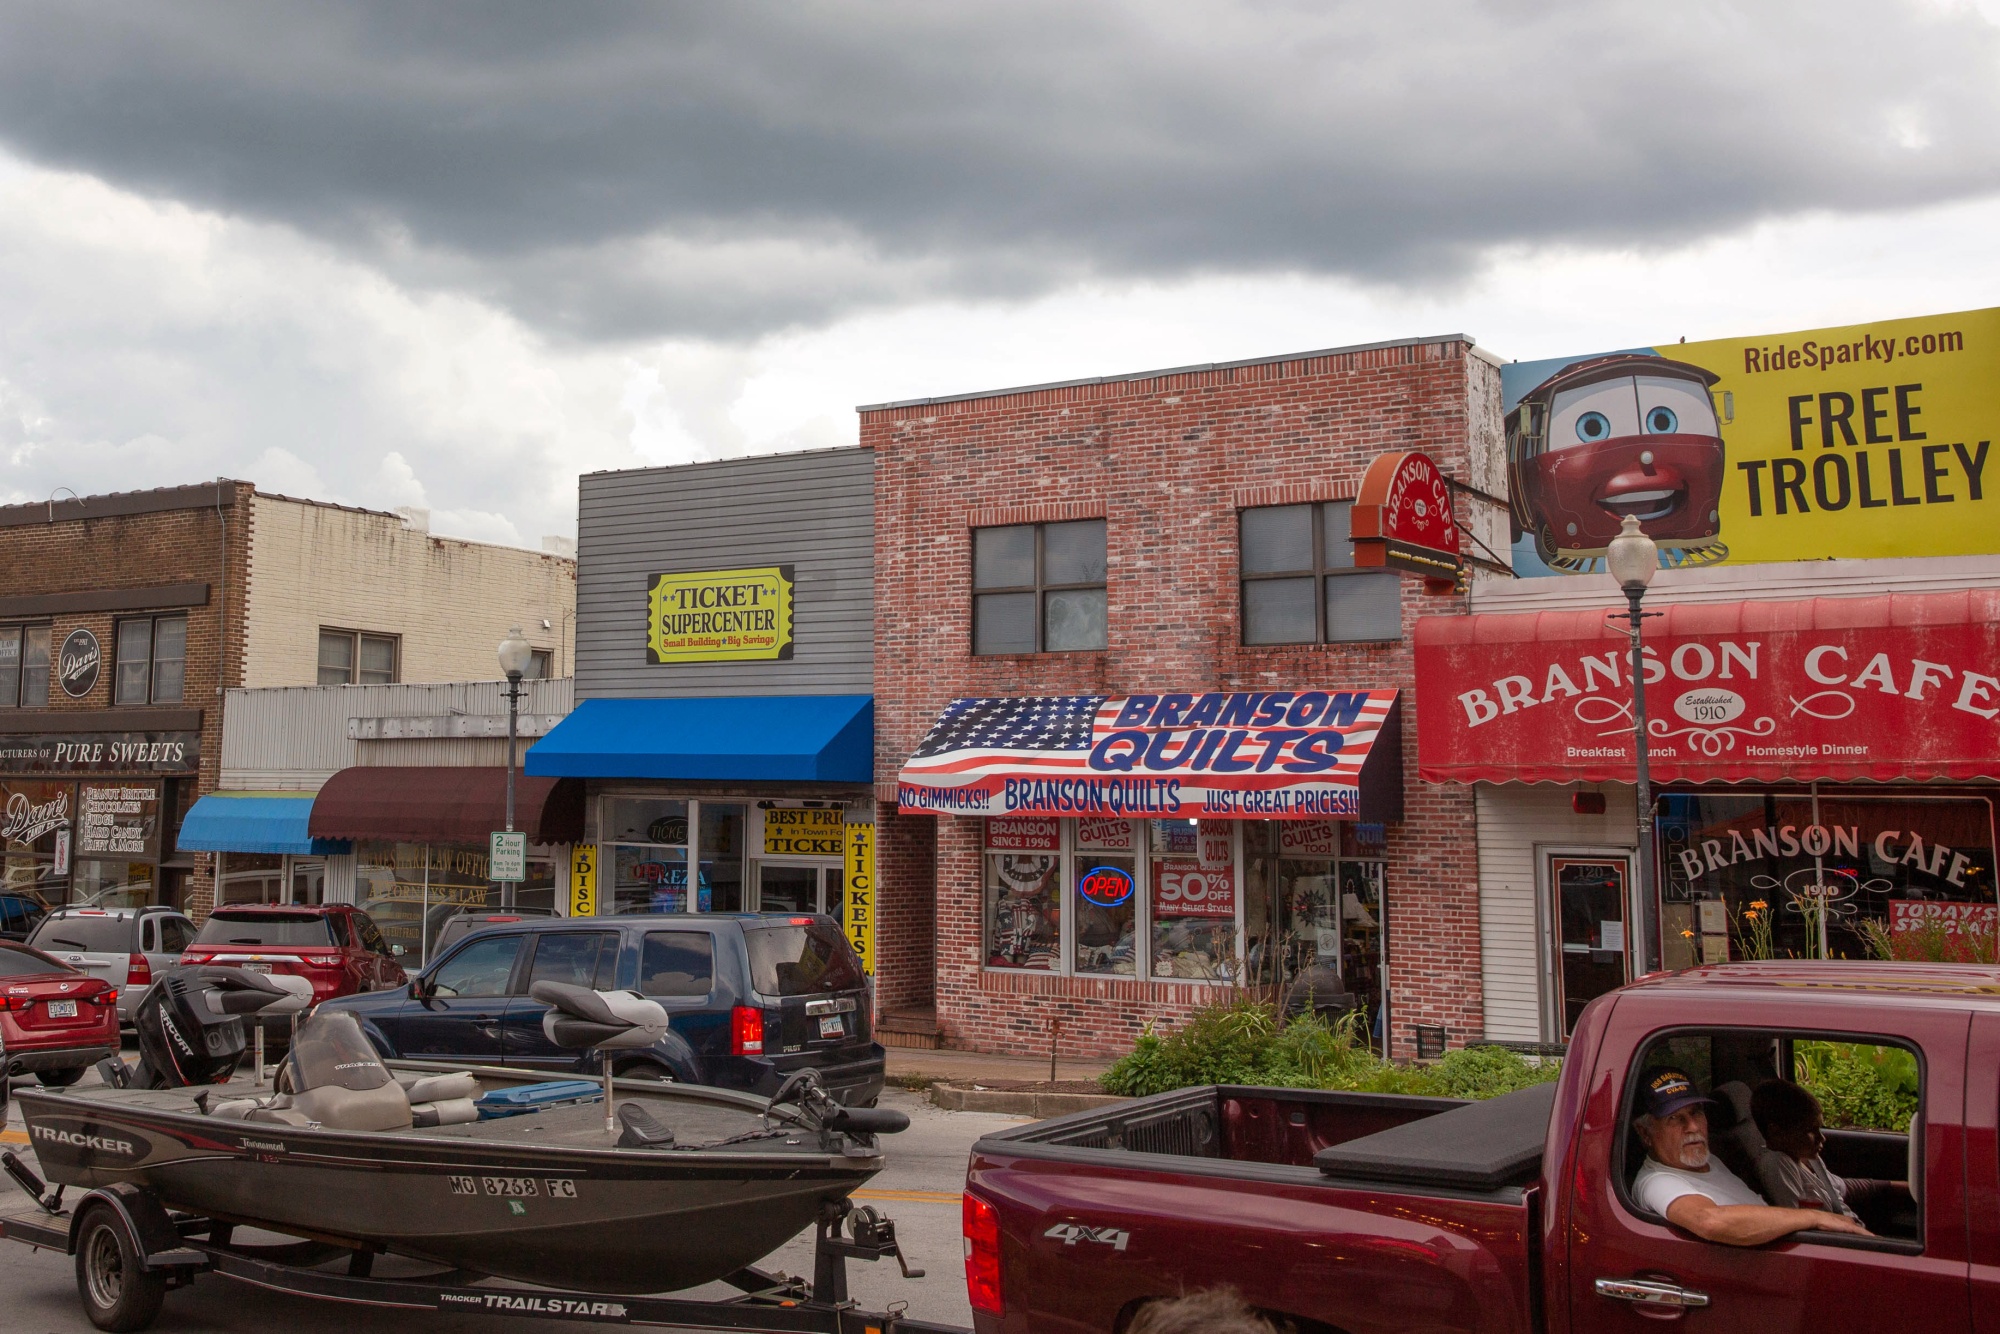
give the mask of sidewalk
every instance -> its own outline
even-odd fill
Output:
[[[1046,1081],[1049,1077],[1049,1061],[1044,1057],[1018,1057],[949,1050],[930,1050],[889,1047],[887,1051],[887,1073],[891,1081],[903,1076],[924,1076],[957,1084],[991,1081]],[[1109,1058],[1058,1058],[1057,1080],[1093,1080],[1113,1063]]]

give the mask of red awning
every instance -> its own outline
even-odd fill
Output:
[[[492,831],[505,829],[505,770],[500,768],[444,767],[354,767],[335,773],[315,796],[308,831],[316,838],[370,839],[483,845]],[[527,832],[531,842],[555,844],[581,843],[584,829],[584,782],[516,774],[516,828]]]
[[[1658,781],[1902,780],[2000,778],[2000,589],[1667,607],[1644,628],[1651,776]],[[1634,780],[1629,644],[1620,607],[1597,610],[1423,618],[1415,627],[1420,777],[1430,782]]]

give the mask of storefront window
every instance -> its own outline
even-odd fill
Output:
[[[1137,859],[1080,852],[1071,858],[1073,891],[1076,914],[1074,972],[1081,974],[1105,974],[1133,976],[1137,973],[1136,927],[1139,902],[1137,890]]]
[[[989,967],[1058,971],[1060,966],[1060,937],[1061,857],[1046,853],[989,852],[986,856],[985,915],[986,921],[986,962]]]
[[[1793,792],[1781,794],[1669,794],[1659,798],[1657,823],[1662,891],[1662,940],[1668,966],[1721,958],[1859,958],[1870,954],[1870,934],[1884,933],[1902,956],[1950,955],[1950,937],[1975,935],[1991,939],[1996,922],[1993,808],[1985,798],[1894,798]]]
[[[0,779],[0,932],[22,939],[46,911],[62,905],[66,897],[74,811],[73,789],[66,783]]]
[[[689,803],[681,799],[613,797],[603,802],[603,840],[611,843],[612,911],[616,913],[667,913],[706,909],[711,896],[705,875],[699,879],[694,904],[688,903],[687,846],[689,834]]]
[[[445,919],[465,908],[499,907],[503,890],[489,879],[489,852],[485,847],[404,842],[362,841],[355,844],[356,900],[376,923],[398,958],[407,966],[422,964]],[[526,867],[527,879],[515,887],[515,902],[522,907],[547,911],[553,909],[556,863],[551,847],[531,844]],[[294,865],[308,872],[302,879],[294,877],[295,890],[310,893],[313,869],[324,863],[300,861]]]
[[[154,901],[156,867],[151,863],[100,859],[78,859],[72,881],[70,905],[106,908],[119,908],[143,906]]]
[[[701,874],[711,899],[703,911],[738,912],[744,909],[743,880],[746,810],[744,805],[703,801],[698,805],[701,830]]]
[[[218,868],[216,901],[218,905],[281,903],[285,857],[279,854],[225,852],[218,855]]]

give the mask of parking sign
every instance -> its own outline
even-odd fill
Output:
[[[495,882],[520,882],[525,880],[526,836],[524,831],[494,831],[489,835],[490,877]]]

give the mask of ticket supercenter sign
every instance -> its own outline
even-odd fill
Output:
[[[654,576],[648,594],[648,661],[657,664],[790,660],[793,654],[793,566],[782,565],[718,571],[661,573]]]

